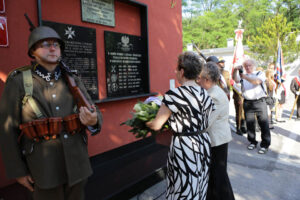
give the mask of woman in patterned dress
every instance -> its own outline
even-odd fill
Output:
[[[201,70],[202,64],[198,55],[193,52],[184,52],[178,56],[178,65],[176,71],[176,77],[181,86],[177,88],[169,90],[164,96],[163,102],[155,119],[147,123],[147,126],[154,130],[160,130],[164,123],[168,120],[171,127],[174,132],[169,150],[167,164],[167,186],[166,199],[171,200],[189,199],[196,200],[206,200],[206,195],[209,175],[210,153],[210,139],[206,129],[208,125],[208,118],[214,106],[211,99],[205,89],[202,88],[195,82]]]

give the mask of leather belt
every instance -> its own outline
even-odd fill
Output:
[[[37,142],[41,139],[49,140],[50,138],[55,139],[64,129],[72,135],[81,130],[84,126],[80,121],[79,119],[79,115],[77,114],[73,114],[67,116],[63,118],[59,117],[55,117],[38,119],[33,121],[22,124],[21,123],[19,127],[21,131],[21,133],[18,139],[19,142],[21,138],[25,134],[28,138],[33,140]]]
[[[183,132],[179,133],[175,132],[172,134],[175,136],[193,136],[201,134],[205,132],[207,132],[207,128],[199,131],[193,132]]]
[[[255,99],[251,100],[245,99],[243,100],[246,101],[253,102],[264,101],[266,97],[261,97],[263,98]]]

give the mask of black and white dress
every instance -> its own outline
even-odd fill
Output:
[[[198,200],[205,200],[207,190],[209,175],[210,153],[210,139],[208,133],[206,132],[202,134],[190,136],[173,136],[169,151],[167,163],[167,186],[166,199],[171,200],[189,199]],[[172,113],[168,121],[173,131],[177,133],[184,133],[200,131],[208,127],[208,118],[214,107],[214,105],[206,90],[197,85],[194,80],[183,83],[183,86],[170,90],[164,95],[163,103],[170,109]]]

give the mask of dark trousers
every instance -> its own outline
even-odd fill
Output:
[[[85,196],[84,193],[84,189],[87,182],[87,180],[84,180],[72,186],[71,187],[66,184],[56,187],[52,189],[42,189],[38,187],[35,184],[33,195],[33,199],[36,200],[84,200]]]
[[[263,97],[262,99],[256,100],[244,100],[244,104],[243,105],[244,109],[248,135],[248,141],[253,144],[257,145],[255,129],[255,117],[256,115],[257,119],[259,125],[261,129],[261,137],[262,141],[260,145],[261,147],[268,148],[271,142],[271,137],[270,133],[268,116],[267,109],[267,105]]]
[[[225,143],[225,144],[211,148],[211,158],[210,173],[208,187],[207,195],[207,199],[205,200],[235,200],[234,196],[229,178],[227,172],[227,161],[228,147],[228,143]]]
[[[297,102],[297,118],[299,118],[300,120],[300,97],[299,95]]]

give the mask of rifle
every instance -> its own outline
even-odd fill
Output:
[[[299,95],[297,95],[294,102],[291,112],[289,119],[290,121],[292,117],[294,112],[295,106],[296,106]],[[300,93],[300,88],[299,91]]]
[[[67,81],[68,86],[77,104],[78,108],[82,107],[86,107],[92,112],[94,112],[94,110],[91,105],[85,97],[78,86],[77,85],[74,78],[70,75],[70,70],[68,66],[61,60],[60,59],[60,63],[62,68],[65,72],[64,74]]]
[[[197,52],[204,60],[206,63],[207,59],[206,56],[202,54],[198,47],[195,45],[193,41],[192,42],[193,48],[194,46]]]
[[[78,87],[73,77],[72,77],[70,68],[60,59],[59,62],[62,68],[65,73],[64,74],[67,81],[68,86],[71,92],[73,97],[74,97],[78,107],[79,108],[83,106],[83,107],[87,107],[91,112],[94,112],[94,110],[91,106],[90,104],[81,91]],[[30,26],[30,31],[31,31],[36,28],[35,27],[26,13],[24,15]]]
[[[27,14],[26,12],[24,15],[30,27],[29,29],[31,33],[35,28],[35,27],[30,19]]]

